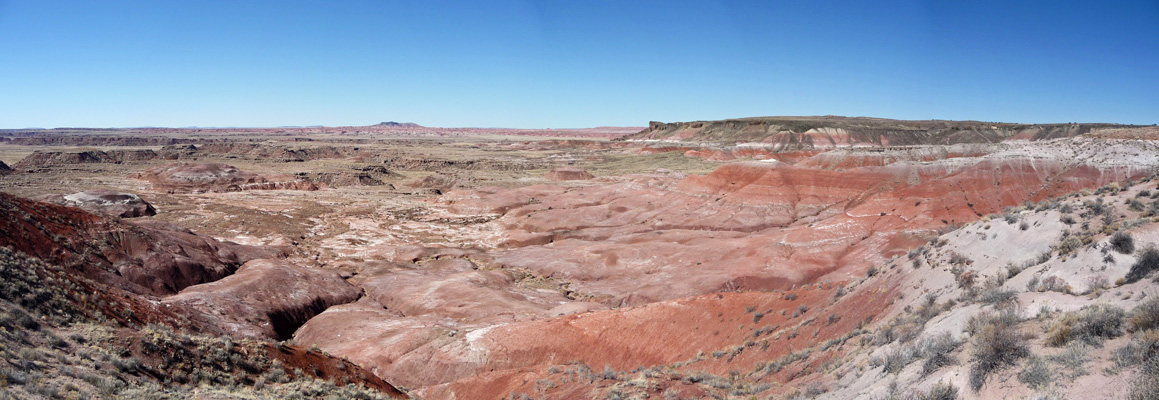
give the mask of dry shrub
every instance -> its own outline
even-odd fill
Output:
[[[1040,281],[1032,288],[1028,284],[1028,289],[1039,292],[1050,291],[1065,293],[1071,293],[1072,289],[1066,281],[1060,277],[1056,276],[1050,276]]]

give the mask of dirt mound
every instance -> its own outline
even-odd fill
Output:
[[[135,194],[106,190],[90,190],[61,196],[55,196],[51,201],[63,205],[80,208],[93,213],[120,218],[132,218],[156,215],[156,209],[150,204]]]
[[[198,155],[198,147],[193,144],[176,144],[164,146],[158,153],[157,159],[164,160],[195,159]]]
[[[589,180],[595,178],[592,174],[582,169],[574,168],[557,168],[548,172],[545,176],[546,179],[556,181],[581,180]]]
[[[419,179],[411,180],[404,185],[413,188],[419,188],[432,189],[440,193],[453,189],[470,188],[478,186],[479,179],[470,174],[453,171],[446,172],[436,172]]]
[[[216,281],[187,287],[178,294],[164,299],[163,304],[180,306],[199,311],[191,316],[200,326],[233,336],[250,337],[261,337],[280,340],[288,339],[298,327],[315,315],[334,305],[349,303],[359,299],[361,290],[347,283],[335,271],[301,266],[290,262],[278,260],[253,260],[244,264],[233,274]]]
[[[102,151],[62,152],[52,151],[40,151],[38,150],[22,159],[13,165],[14,168],[22,170],[32,170],[47,167],[86,163],[111,163],[116,161],[106,153]]]
[[[155,190],[177,193],[233,192],[247,190],[316,190],[320,187],[315,183],[302,181],[286,176],[264,176],[239,170],[238,168],[224,164],[198,164],[180,163],[151,168],[144,172],[135,174],[130,177],[149,181]]]
[[[121,163],[147,161],[156,159],[158,155],[155,151],[147,149],[141,150],[110,150],[106,151],[106,154],[117,163]]]
[[[383,180],[399,176],[394,173],[379,165],[367,165],[369,166],[352,167],[351,171],[331,172],[302,172],[295,174],[297,178],[304,181],[317,182],[331,187],[354,186],[389,186],[393,189],[393,185],[385,182]]]

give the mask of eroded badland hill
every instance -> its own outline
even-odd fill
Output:
[[[0,398],[584,398],[828,398],[832,399],[1153,398],[1159,391],[1159,276],[1159,179],[1159,129],[1097,123],[1040,125],[831,117],[770,117],[580,130],[441,129],[401,123],[346,128],[61,130],[0,130],[0,293]]]

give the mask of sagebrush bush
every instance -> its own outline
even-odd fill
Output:
[[[888,373],[895,374],[899,372],[914,359],[914,349],[908,346],[900,346],[900,345],[886,352],[881,358],[879,362],[884,366],[884,371]]]
[[[1019,318],[1013,310],[1007,309],[996,314],[986,313],[976,316],[969,321],[967,327],[975,331],[972,341],[974,349],[970,371],[970,379],[971,387],[976,391],[983,387],[990,373],[1002,368],[1014,365],[1021,359],[1027,357],[1030,353],[1027,336],[1018,330],[1016,325]]]
[[[1128,326],[1131,331],[1137,331],[1153,329],[1159,326],[1159,296],[1150,296],[1148,299],[1142,302],[1132,310],[1128,318]]]
[[[1051,346],[1063,346],[1074,340],[1080,340],[1091,345],[1101,345],[1102,340],[1121,336],[1125,313],[1122,309],[1116,306],[1105,304],[1093,304],[1076,311],[1066,313],[1058,321],[1053,324],[1048,333],[1046,343]]]
[[[1069,254],[1080,248],[1084,244],[1083,239],[1075,235],[1068,235],[1059,242],[1055,247],[1061,256],[1062,255]]]
[[[960,344],[950,333],[945,332],[940,335],[925,340],[920,346],[919,356],[925,359],[923,363],[923,375],[928,375],[943,367],[956,364],[957,360],[951,354]]]
[[[1090,360],[1087,354],[1090,346],[1082,341],[1072,341],[1067,346],[1066,350],[1051,358],[1056,362],[1070,370],[1071,374],[1068,378],[1073,379],[1088,373],[1085,367],[1086,362]]]
[[[1120,231],[1111,236],[1109,242],[1114,250],[1122,254],[1129,254],[1135,252],[1135,243],[1133,237],[1128,233]]]
[[[1131,341],[1119,348],[1113,351],[1112,357],[1118,367],[1127,367],[1134,366],[1149,360],[1159,353],[1159,331],[1153,330],[1148,330],[1143,332],[1137,332]]]
[[[1051,372],[1046,360],[1038,356],[1031,356],[1026,362],[1022,371],[1018,375],[1018,380],[1027,386],[1033,389],[1040,389],[1048,387],[1051,382]]]
[[[1136,199],[1128,199],[1127,202],[1129,210],[1137,212],[1141,212],[1145,210],[1145,205],[1140,201]]]
[[[1017,294],[1014,290],[1009,290],[998,287],[993,287],[984,290],[979,294],[978,301],[987,304],[995,304],[1009,301],[1016,300]]]
[[[1137,261],[1131,268],[1125,277],[1125,283],[1134,283],[1146,277],[1152,272],[1159,269],[1159,250],[1152,246],[1149,246],[1139,252]]]

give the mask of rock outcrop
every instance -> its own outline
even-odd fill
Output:
[[[12,173],[12,169],[5,163],[2,161],[0,161],[0,175],[6,175]]]
[[[133,218],[156,215],[156,209],[150,204],[135,194],[106,190],[91,190],[60,196],[52,196],[50,201],[63,205],[80,208],[90,212],[107,216],[123,218]]]
[[[151,168],[141,173],[133,174],[131,177],[148,181],[153,185],[154,190],[177,193],[234,192],[248,190],[277,190],[281,189],[298,190],[319,190],[318,184],[299,180],[289,176],[265,176],[243,171],[235,167],[224,164],[199,164],[179,163]]]

